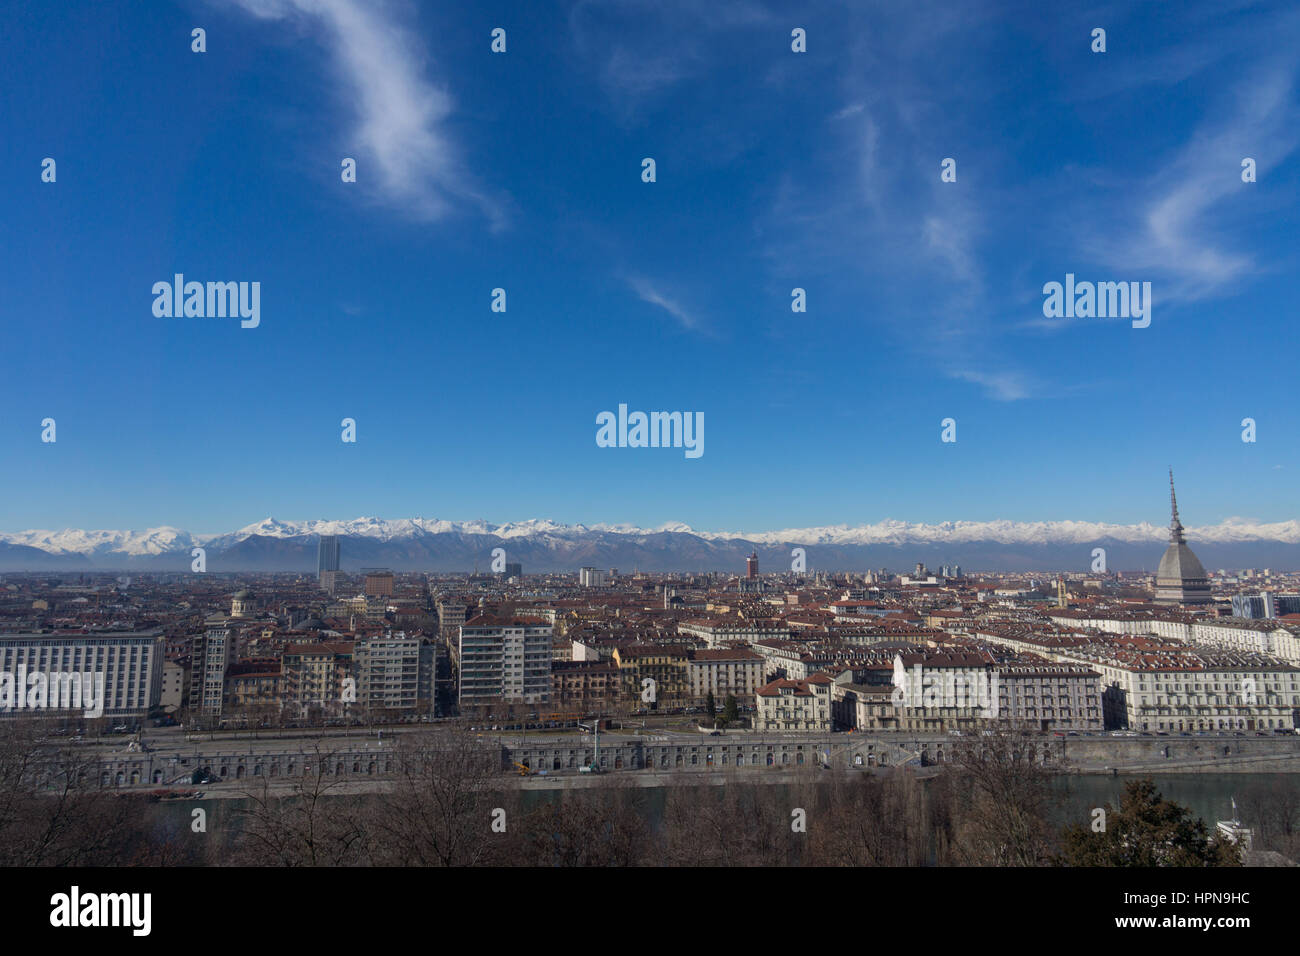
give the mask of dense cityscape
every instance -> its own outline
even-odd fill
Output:
[[[596,777],[638,771],[656,787],[697,774],[787,784],[808,769],[870,774],[900,767],[923,777],[988,755],[995,742],[1012,739],[1016,774],[1274,771],[1300,768],[1300,574],[1261,569],[1205,571],[1186,540],[1171,482],[1170,540],[1156,572],[990,574],[950,566],[834,573],[764,572],[754,554],[737,573],[652,574],[586,567],[572,573],[534,574],[503,560],[495,573],[427,574],[340,570],[347,543],[332,535],[318,540],[318,574],[4,575],[0,714],[35,727],[55,777],[75,764],[80,785],[164,799],[298,793],[309,778],[349,794],[383,790],[409,771],[410,745],[451,735],[471,746],[485,780],[557,791],[588,788]],[[1255,861],[1289,862],[1277,850],[1252,847],[1252,829],[1228,813],[1218,830]]]

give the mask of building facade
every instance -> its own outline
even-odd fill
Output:
[[[541,621],[524,618],[508,618],[491,615],[478,615],[461,626],[457,656],[460,680],[459,699],[462,710],[471,707],[490,706],[499,702],[538,705],[548,703],[551,689],[551,654],[552,626]]]
[[[825,674],[817,673],[805,680],[778,679],[758,689],[756,693],[757,705],[753,729],[760,731],[782,731],[827,732],[831,729],[831,689],[834,681]]]
[[[70,635],[20,634],[0,634],[0,716],[37,715],[42,711],[79,711],[84,715],[111,718],[142,718],[161,703],[165,640],[160,631]]]

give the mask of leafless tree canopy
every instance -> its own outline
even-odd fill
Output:
[[[566,790],[525,788],[497,742],[461,726],[441,725],[401,734],[392,745],[397,773],[376,790],[331,770],[342,756],[325,740],[303,757],[304,774],[275,779],[264,777],[238,800],[212,802],[206,831],[179,821],[194,810],[185,800],[168,815],[137,793],[101,786],[100,772],[77,747],[48,742],[35,727],[13,720],[0,723],[0,865],[511,866],[800,866],[1049,865],[1059,859],[1060,835],[1050,826],[1051,772],[1036,741],[1013,733],[975,737],[956,745],[951,762],[927,779],[904,767],[871,773],[806,766],[776,782],[733,769],[723,777],[679,774],[667,786],[641,787],[646,778],[632,773],[574,779]],[[1300,789],[1286,781],[1276,788],[1245,790],[1239,798],[1243,819],[1257,828],[1257,844],[1294,856],[1300,842]]]

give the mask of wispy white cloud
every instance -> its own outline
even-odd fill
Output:
[[[994,372],[975,370],[959,370],[948,373],[953,378],[982,386],[992,398],[1001,401],[1014,401],[1027,398],[1031,395],[1031,385],[1021,373],[1013,371]]]
[[[367,161],[375,171],[377,191],[383,198],[419,219],[439,219],[464,206],[476,208],[489,218],[494,228],[505,224],[502,203],[487,196],[466,169],[445,126],[454,106],[449,91],[426,77],[426,61],[417,36],[403,25],[390,5],[379,0],[233,0],[237,6],[262,19],[297,21],[319,34],[355,107],[357,123],[354,133],[360,156],[358,184],[367,182]]]
[[[1264,188],[1241,182],[1241,162],[1246,157],[1254,158],[1261,178],[1295,151],[1300,139],[1297,129],[1300,119],[1294,98],[1295,66],[1293,59],[1257,68],[1217,107],[1174,155],[1156,165],[1160,171],[1134,195],[1136,210],[1128,214],[1133,229],[1115,229],[1085,237],[1085,242],[1100,260],[1131,270],[1145,270],[1164,278],[1159,296],[1163,302],[1198,299],[1219,292],[1262,268],[1233,238],[1232,223],[1255,197],[1246,190]]]
[[[641,299],[666,311],[687,331],[702,331],[701,325],[694,315],[674,299],[666,295],[648,279],[638,276],[627,277],[628,284]]]

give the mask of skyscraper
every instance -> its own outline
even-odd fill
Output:
[[[757,578],[758,573],[758,558],[755,551],[746,560],[746,578],[751,579]]]
[[[1171,508],[1171,519],[1169,544],[1158,568],[1156,579],[1155,603],[1166,605],[1190,605],[1210,603],[1212,599],[1207,576],[1204,568],[1186,542],[1177,507],[1172,470],[1170,470]]]
[[[340,567],[340,544],[338,535],[321,535],[319,539],[318,554],[318,572],[331,571],[338,571]]]

